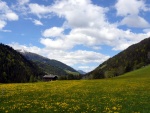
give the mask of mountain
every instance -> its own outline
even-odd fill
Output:
[[[12,48],[6,45],[2,44],[0,44],[0,83],[9,83],[14,82],[12,83],[21,82],[26,82],[33,81],[37,79],[40,79],[45,73],[39,69],[37,65],[32,62],[28,60],[22,55],[18,52],[16,51]]]
[[[85,74],[87,73],[81,70],[79,70],[77,71],[81,74]]]
[[[121,75],[127,72],[129,72],[137,69],[147,65],[150,64],[150,38],[147,38],[136,44],[132,45],[125,50],[123,51],[111,58],[101,64],[94,70],[88,73],[84,76],[84,78],[91,79],[107,78]]]
[[[48,74],[64,75],[67,75],[69,71],[70,72],[77,72],[76,70],[69,66],[59,61],[46,58],[37,54],[29,52],[23,51],[21,49],[21,52],[19,52],[29,60],[31,60],[31,61],[36,63],[42,70]]]

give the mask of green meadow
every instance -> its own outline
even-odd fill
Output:
[[[46,82],[11,84],[0,84],[0,113],[37,113],[35,112],[42,113],[95,113],[93,112],[100,113],[150,113],[150,66],[147,66],[135,71],[126,74],[118,77],[109,79],[93,80],[82,80],[58,81]]]

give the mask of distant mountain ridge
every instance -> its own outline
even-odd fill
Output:
[[[39,69],[37,65],[32,62],[28,60],[22,55],[11,47],[8,46],[3,44],[0,44],[0,83],[10,83],[15,82],[13,83],[18,82],[28,82],[32,80],[33,82],[35,79],[39,79],[42,78],[42,77],[45,73],[41,70]]]
[[[50,59],[47,58],[34,53],[23,51],[24,52],[19,52],[29,60],[33,61],[34,62],[44,71],[48,74],[64,75],[67,75],[67,71],[73,72],[77,72],[76,70],[69,66],[59,61]]]
[[[125,73],[142,67],[142,66],[146,66],[146,65],[150,64],[150,38],[147,38],[136,44],[134,44],[129,47],[125,50],[123,51],[111,58],[99,65],[97,68],[90,72],[85,75],[84,78],[91,79],[108,78],[121,75]]]
[[[79,70],[77,71],[81,74],[85,74],[87,73],[81,70]]]

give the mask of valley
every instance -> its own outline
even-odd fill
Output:
[[[150,0],[0,0],[0,113],[150,113],[150,16]]]
[[[42,82],[30,83],[0,84],[0,109],[1,113],[12,112],[35,112],[39,113],[44,112],[68,113],[72,112],[77,113],[87,113],[91,112],[100,113],[111,113],[109,112],[118,113],[149,113],[150,103],[149,105],[150,93],[150,75],[149,77],[150,69],[150,65],[142,68],[135,71],[130,72],[118,77],[112,78],[103,79],[95,80],[74,80],[66,81],[68,80],[60,81],[60,80],[52,82]]]

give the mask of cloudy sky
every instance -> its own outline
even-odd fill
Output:
[[[98,66],[99,64],[123,50],[132,44],[136,43],[150,36],[150,15],[150,0],[0,0],[0,42],[11,46],[15,49],[23,49],[27,51],[33,52],[49,58],[58,60],[69,65],[78,70],[83,70],[88,72]]]

